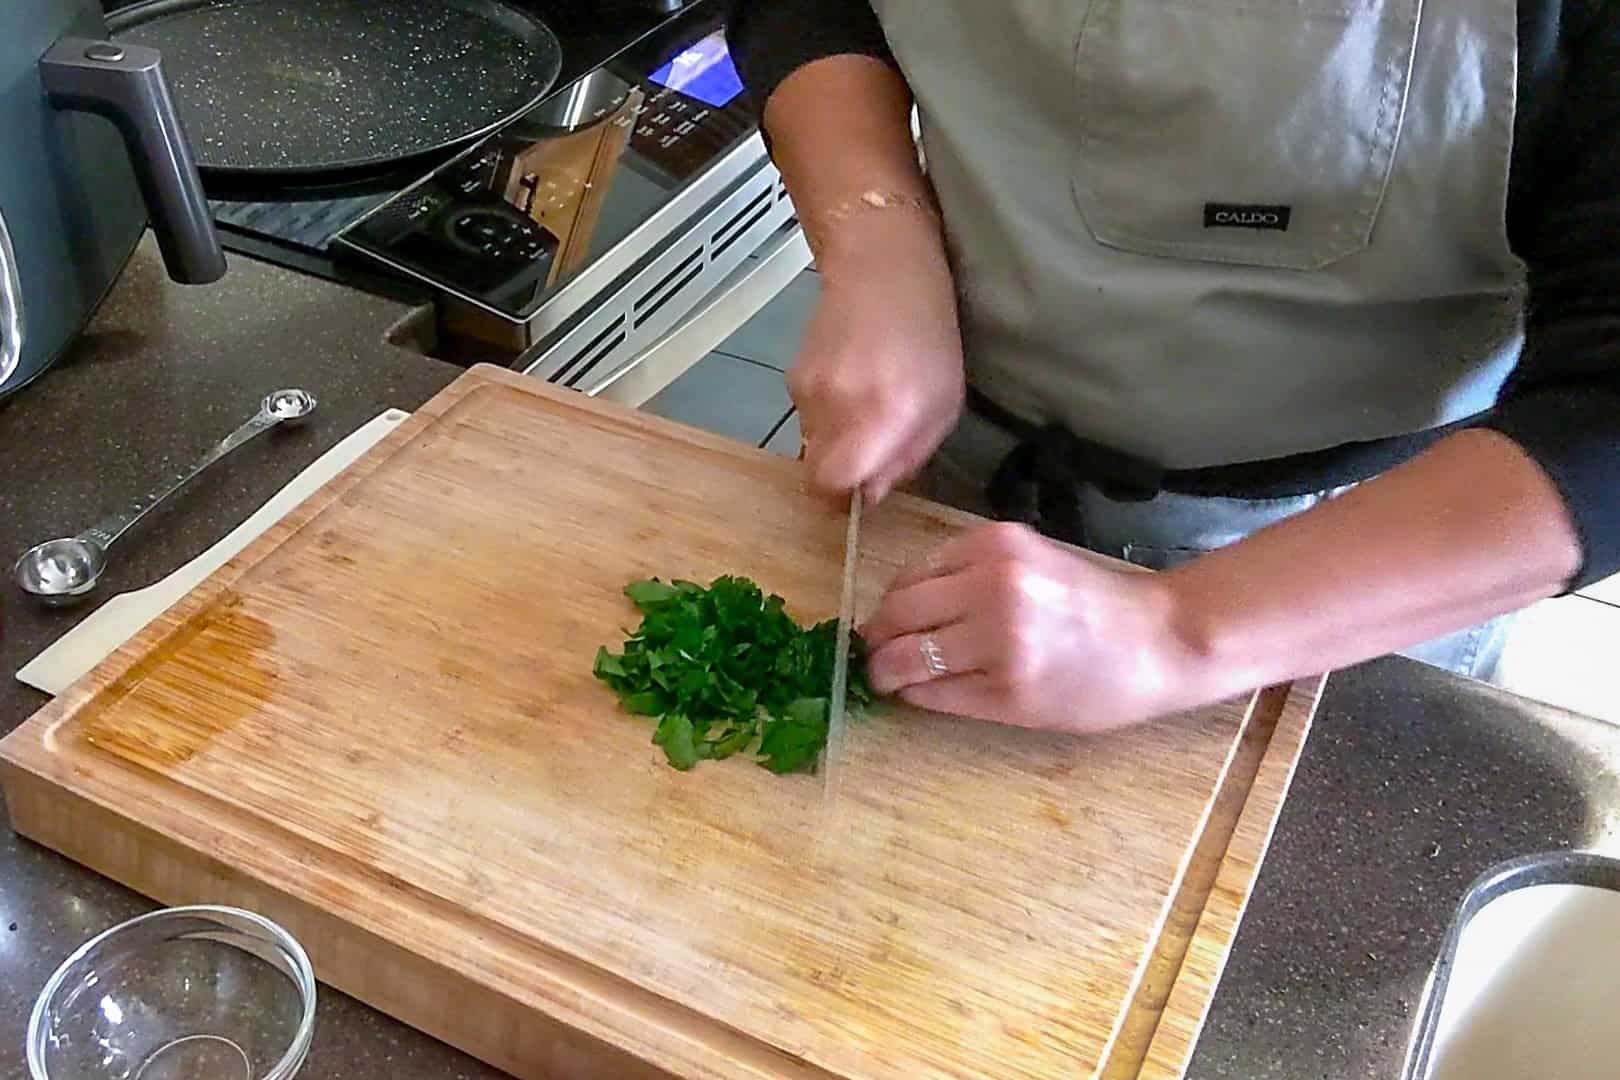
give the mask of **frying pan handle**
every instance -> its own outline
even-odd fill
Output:
[[[57,41],[40,61],[41,77],[51,103],[55,108],[94,112],[112,121],[124,138],[170,276],[178,282],[199,284],[215,281],[225,273],[226,265],[196,166],[162,72],[158,51],[140,46],[67,36]]]

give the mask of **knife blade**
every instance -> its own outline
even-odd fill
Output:
[[[828,710],[828,734],[822,764],[824,775],[824,800],[830,804],[837,796],[838,773],[847,725],[846,707],[850,643],[854,610],[859,531],[861,523],[863,500],[861,489],[857,487],[851,497],[847,526],[838,618],[835,639],[835,654]]]

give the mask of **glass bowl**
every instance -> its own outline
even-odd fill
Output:
[[[216,905],[162,909],[117,925],[82,945],[51,975],[33,1009],[27,1037],[27,1057],[33,1080],[290,1080],[303,1064],[313,1035],[316,986],[310,962],[301,946],[284,929],[251,912]]]

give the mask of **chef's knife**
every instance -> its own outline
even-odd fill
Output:
[[[851,496],[847,527],[838,619],[836,630],[834,665],[828,711],[828,734],[823,756],[824,790],[825,801],[829,804],[836,798],[839,763],[847,725],[846,706],[851,629],[854,611],[856,570],[858,557],[858,537],[862,513],[862,492],[858,486]]]

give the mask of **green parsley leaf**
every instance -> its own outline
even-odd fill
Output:
[[[706,587],[682,579],[666,584],[656,579],[628,583],[623,592],[643,614],[641,626],[626,635],[622,654],[599,648],[593,667],[594,676],[616,691],[626,712],[660,718],[653,738],[674,767],[685,771],[703,759],[722,760],[758,743],[756,761],[777,773],[813,771],[827,737],[827,699],[836,645],[836,619],[804,629],[787,614],[784,598],[766,594],[747,577],[723,576]],[[865,647],[858,634],[851,637],[848,712],[857,719],[877,703],[865,676]]]
[[[824,697],[813,698],[805,697],[791,702],[780,716],[766,722],[759,749],[760,764],[778,774],[812,770],[828,736],[828,699]]]
[[[628,673],[624,669],[623,658],[611,653],[604,647],[600,647],[597,652],[594,669],[594,673],[599,679],[607,676],[626,677]]]
[[[654,580],[632,582],[624,588],[624,592],[637,606],[645,611],[666,603],[677,596],[677,590],[673,587]]]
[[[694,741],[694,728],[690,719],[678,713],[670,713],[663,718],[656,729],[653,742],[662,747],[670,764],[677,769],[684,771],[693,767],[699,759],[699,753]]]
[[[738,724],[720,738],[708,744],[710,751],[709,756],[717,760],[724,759],[743,749],[753,741],[756,733],[754,725],[749,723]]]
[[[660,716],[668,709],[668,701],[666,696],[655,691],[644,691],[622,695],[620,704],[627,711],[637,715]]]

